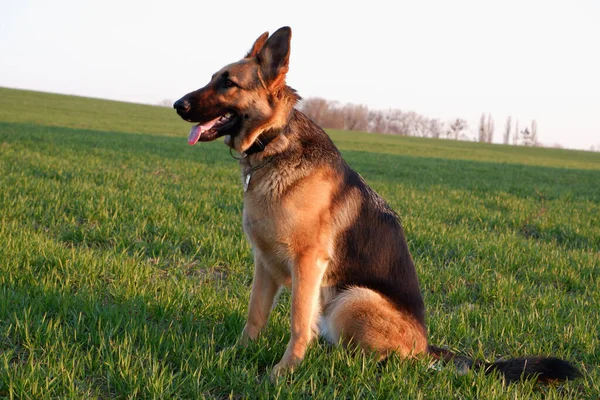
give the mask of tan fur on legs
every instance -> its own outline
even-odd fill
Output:
[[[385,357],[391,352],[397,352],[403,357],[409,357],[427,351],[427,339],[423,328],[410,316],[401,312],[383,296],[372,290],[360,287],[353,287],[342,292],[332,300],[324,317],[327,325],[330,340],[337,342],[341,339],[344,344],[352,343],[367,351],[373,351]]]
[[[265,267],[259,256],[255,253],[255,267],[248,313],[248,319],[242,334],[242,344],[246,344],[250,340],[255,340],[266,323],[271,310],[274,304],[275,299],[280,286],[270,274]]]
[[[272,371],[271,378],[275,379],[284,372],[288,370],[292,371],[303,359],[308,345],[313,338],[314,329],[319,313],[319,306],[320,284],[328,262],[319,257],[319,252],[315,250],[308,250],[298,258],[292,272],[291,325],[291,337],[285,352],[281,360]]]

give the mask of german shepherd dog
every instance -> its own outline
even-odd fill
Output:
[[[247,322],[243,330],[241,343],[255,340],[266,323],[281,287],[291,288],[291,337],[283,356],[271,373],[273,378],[300,365],[311,339],[320,334],[333,343],[353,344],[384,358],[393,351],[406,358],[424,354],[455,363],[462,368],[474,367],[501,373],[507,381],[536,377],[542,381],[571,379],[580,375],[579,370],[567,362],[553,357],[529,357],[491,363],[474,361],[428,344],[425,320],[425,309],[416,272],[398,215],[367,184],[360,175],[348,166],[327,134],[295,107],[300,98],[285,82],[289,65],[291,29],[285,26],[269,36],[267,31],[257,39],[246,57],[217,71],[206,86],[187,94],[173,104],[183,120],[196,123],[191,129],[188,140],[190,145],[223,137],[225,144],[240,154],[241,177],[244,190],[243,227],[253,249],[255,266]]]

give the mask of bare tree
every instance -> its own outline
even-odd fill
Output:
[[[388,129],[388,124],[389,120],[384,112],[379,110],[370,110],[368,116],[368,129],[370,132],[381,133],[389,133],[387,127]]]
[[[408,136],[410,133],[410,123],[409,119],[406,114],[397,109],[393,109],[389,111],[389,128],[390,133],[404,136]]]
[[[511,116],[508,116],[506,121],[505,126],[503,141],[504,144],[509,144],[511,129]]]
[[[328,111],[329,107],[328,101],[322,98],[308,98],[302,100],[298,108],[317,124],[323,126],[325,115]]]
[[[492,143],[493,141],[494,127],[494,122],[491,116],[491,114],[488,114],[487,126],[486,130],[487,132],[486,140],[488,143]]]
[[[338,102],[329,102],[327,111],[323,117],[323,124],[322,126],[333,129],[344,129],[344,114],[342,109]]]
[[[466,129],[468,125],[466,121],[463,119],[457,118],[449,127],[448,136],[456,140],[458,140],[461,136],[462,131]]]
[[[335,129],[344,129],[344,115],[338,102],[332,102],[322,98],[308,98],[301,101],[299,109],[303,112],[318,125],[326,128]]]
[[[413,111],[404,114],[408,127],[408,133],[410,136],[425,137],[429,136],[429,126],[428,119],[424,117]]]
[[[487,141],[487,130],[485,113],[482,113],[481,117],[480,118],[478,132],[478,140],[479,142],[483,142]]]
[[[522,141],[523,145],[527,146],[531,146],[532,144],[531,138],[531,134],[529,130],[530,129],[526,127],[521,133]]]
[[[359,131],[366,131],[368,126],[368,117],[369,111],[367,106],[363,105],[356,105],[348,103],[344,106],[342,110],[344,122],[344,129],[348,130]]]
[[[532,146],[536,146],[538,145],[537,128],[537,124],[536,120],[534,120],[532,121],[531,130],[531,144]]]
[[[519,141],[519,124],[518,119],[515,124],[515,128],[513,136],[513,145],[518,145]]]
[[[429,128],[430,134],[432,138],[440,138],[443,131],[443,126],[441,122],[437,119],[433,119],[429,121]]]

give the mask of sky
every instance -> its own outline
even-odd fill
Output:
[[[288,84],[306,98],[315,96],[382,109],[395,108],[446,121],[458,117],[466,119],[474,137],[481,113],[491,114],[496,125],[495,141],[499,143],[507,116],[519,121],[521,129],[537,120],[539,141],[547,145],[559,144],[567,148],[589,149],[600,145],[600,0],[514,0],[324,1],[188,1],[0,0],[0,86],[53,92],[152,104],[175,99],[206,84],[216,70],[243,57],[259,34],[287,25],[293,30]]]

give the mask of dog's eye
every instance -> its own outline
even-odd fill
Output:
[[[229,79],[225,79],[223,82],[223,87],[226,88],[230,88],[236,86],[237,86],[233,81]]]

